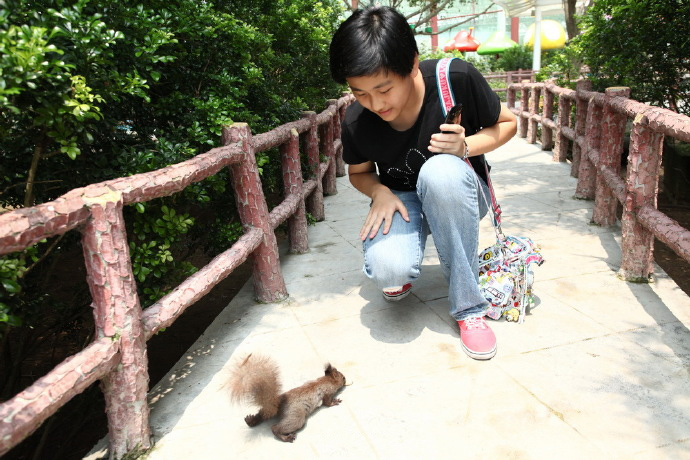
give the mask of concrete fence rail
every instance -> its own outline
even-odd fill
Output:
[[[173,323],[180,315],[247,259],[251,259],[255,297],[261,302],[274,302],[288,297],[278,258],[278,250],[274,229],[287,220],[290,251],[300,253],[308,251],[306,212],[310,212],[318,221],[324,218],[323,195],[337,193],[335,176],[344,174],[340,136],[340,121],[353,97],[348,95],[336,100],[329,100],[327,109],[320,113],[307,112],[302,119],[253,137],[248,125],[239,123],[223,129],[222,145],[186,161],[156,171],[108,181],[73,190],[50,202],[0,215],[0,255],[23,250],[45,238],[76,230],[82,233],[82,245],[96,328],[96,339],[83,350],[67,359],[26,389],[0,405],[0,456],[22,441],[69,400],[99,379],[105,396],[111,458],[121,458],[129,452],[147,449],[151,446],[147,397],[149,378],[145,342],[157,332]],[[131,263],[123,213],[123,206],[171,195],[226,168],[230,169],[232,186],[244,233],[238,241],[146,310],[141,309]],[[276,147],[280,149],[284,189],[284,200],[269,212],[261,185],[255,153]],[[303,180],[300,156],[301,139],[313,177]]]
[[[543,150],[553,150],[553,161],[565,162],[572,141],[572,176],[578,179],[575,198],[595,200],[592,223],[608,227],[616,222],[618,202],[622,205],[622,263],[618,276],[629,281],[648,281],[653,271],[653,243],[656,238],[668,245],[675,253],[690,263],[690,231],[657,209],[657,201],[664,135],[690,143],[690,117],[629,99],[630,89],[622,87],[608,88],[605,93],[591,92],[591,82],[579,80],[575,90],[558,87],[553,82],[512,84],[508,87],[507,102],[509,108],[519,117],[518,135],[531,143],[537,143],[538,126],[541,125],[541,142]],[[621,162],[627,126],[631,120],[632,125],[626,171],[621,175]]]
[[[532,70],[523,70],[522,69],[515,71],[497,72],[484,75],[485,79],[490,82],[497,80],[498,81],[505,81],[505,88],[493,88],[493,91],[497,93],[502,92],[506,92],[509,86],[514,83],[521,83],[525,81],[534,82],[536,71]]]

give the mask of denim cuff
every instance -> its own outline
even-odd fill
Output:
[[[467,309],[461,311],[457,313],[455,319],[459,321],[465,320],[471,317],[483,317],[487,315],[488,309],[488,305],[481,305],[479,306],[471,307]]]

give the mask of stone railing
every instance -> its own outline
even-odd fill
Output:
[[[53,201],[0,215],[0,255],[22,250],[45,238],[75,230],[80,232],[97,333],[93,343],[64,361],[23,391],[0,405],[0,457],[24,439],[68,401],[99,379],[105,396],[111,458],[121,458],[129,452],[150,448],[149,408],[147,403],[148,371],[145,342],[157,332],[173,323],[182,313],[251,256],[255,297],[262,302],[280,301],[288,295],[281,271],[274,228],[287,220],[290,252],[302,253],[308,250],[306,211],[319,220],[324,218],[323,195],[336,193],[336,175],[344,175],[340,137],[340,121],[353,96],[330,101],[327,109],[319,114],[307,113],[302,119],[253,137],[247,124],[235,124],[223,130],[222,145],[187,161],[152,172],[108,181],[73,190]],[[234,244],[145,311],[141,309],[131,263],[123,213],[123,206],[171,195],[226,168],[230,168],[237,208],[245,234]],[[280,148],[285,199],[269,212],[263,192],[254,153],[276,147]],[[300,162],[300,139],[304,147],[313,178],[303,180]]]
[[[535,81],[535,76],[536,72],[533,70],[519,70],[515,71],[510,71],[493,73],[483,74],[484,78],[490,83],[493,81],[505,81],[505,88],[492,88],[495,93],[506,92],[509,86],[514,83],[522,83],[526,81],[533,82]]]
[[[531,143],[537,142],[538,125],[541,125],[541,144],[543,150],[553,150],[553,160],[564,162],[572,141],[572,176],[578,178],[575,198],[595,200],[592,223],[608,227],[616,222],[618,202],[622,204],[622,260],[619,276],[628,281],[648,281],[653,271],[653,243],[656,238],[668,245],[675,253],[690,263],[690,232],[656,208],[664,135],[685,142],[690,142],[690,117],[629,99],[629,88],[608,88],[605,93],[591,92],[591,82],[580,80],[575,90],[561,88],[550,82],[513,84],[508,87],[507,106],[519,117],[518,135]],[[627,168],[623,180],[620,169],[628,121],[632,121]],[[520,92],[519,105],[516,97]]]

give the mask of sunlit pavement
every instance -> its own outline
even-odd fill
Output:
[[[299,256],[281,252],[282,268],[291,298],[284,303],[255,304],[250,281],[163,380],[151,392],[151,419],[155,444],[147,459],[400,459],[690,459],[690,300],[658,266],[654,284],[631,284],[615,277],[621,261],[620,227],[602,228],[590,225],[592,202],[572,199],[577,179],[570,177],[570,165],[553,163],[550,153],[516,138],[488,156],[507,234],[528,236],[540,244],[546,263],[535,269],[537,305],[523,323],[489,322],[498,337],[498,355],[486,362],[474,361],[461,351],[457,325],[448,314],[447,288],[432,241],[428,246],[422,273],[410,296],[398,303],[387,303],[362,272],[362,250],[357,236],[370,201],[351,187],[346,177],[338,178],[338,194],[326,198],[326,220],[309,228],[310,252]],[[233,361],[249,353],[267,353],[280,364],[286,390],[321,375],[327,361],[343,372],[351,384],[340,393],[341,405],[318,409],[291,445],[275,439],[268,423],[250,429],[242,419],[254,409],[231,403],[224,385]],[[496,237],[487,218],[482,223],[480,249],[491,244]],[[102,458],[105,450],[98,450],[88,458]]]

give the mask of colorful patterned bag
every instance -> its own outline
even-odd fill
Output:
[[[532,290],[534,279],[532,264],[542,265],[543,259],[539,249],[530,238],[514,236],[504,236],[500,230],[500,226],[496,226],[497,234],[497,242],[480,253],[479,258],[479,282],[480,290],[491,304],[486,315],[495,320],[505,317],[509,321],[523,322],[527,308],[534,305]]]
[[[504,317],[509,321],[524,322],[527,308],[534,306],[534,298],[532,292],[534,277],[531,266],[534,264],[541,265],[544,261],[539,248],[529,237],[505,236],[501,229],[501,210],[495,196],[487,165],[486,169],[487,183],[491,198],[491,204],[486,203],[493,213],[492,223],[497,237],[496,243],[482,251],[479,256],[479,289],[490,304],[487,316],[496,320]],[[450,62],[455,58],[445,58],[438,61],[436,72],[440,98],[444,116],[455,104],[452,88],[449,77]],[[481,194],[485,201],[485,195]]]

